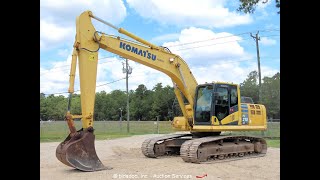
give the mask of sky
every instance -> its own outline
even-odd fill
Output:
[[[254,36],[259,32],[259,41],[261,76],[271,76],[280,71],[280,16],[273,0],[269,0],[266,4],[259,3],[254,14],[246,14],[236,11],[240,1],[214,0],[128,0],[40,0],[40,92],[45,94],[66,95],[68,90],[71,58],[75,34],[75,25],[76,17],[84,11],[89,10],[96,16],[116,26],[121,27],[146,40],[159,46],[167,46],[171,52],[177,54],[185,60],[197,80],[198,84],[215,81],[223,81],[237,83],[242,83],[251,71],[258,70],[256,42],[250,35]],[[122,70],[124,60],[117,55],[100,49],[98,58],[97,85],[96,92],[104,91],[109,92],[113,90],[126,90],[126,84],[125,75]],[[145,84],[148,89],[152,89],[157,83],[172,86],[172,81],[168,76],[156,70],[129,60],[129,64],[132,68],[132,72],[129,77],[129,89],[134,90],[141,84]],[[96,29],[110,35],[123,36],[115,30],[92,19]],[[76,72],[75,90],[80,90],[78,72]]]

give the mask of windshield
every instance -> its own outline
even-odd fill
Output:
[[[210,86],[206,86],[198,88],[196,100],[196,101],[195,120],[198,122],[206,122],[210,120],[210,116],[212,100],[213,88],[210,84]]]
[[[252,98],[248,97],[241,96],[241,103],[249,103],[253,104],[253,102]]]

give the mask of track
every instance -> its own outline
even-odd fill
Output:
[[[161,156],[176,155],[180,154],[181,158],[186,162],[193,163],[212,163],[230,161],[251,158],[264,156],[267,151],[267,145],[265,140],[261,138],[257,137],[245,136],[211,136],[199,138],[192,138],[192,134],[175,134],[152,138],[143,141],[141,149],[143,154],[147,157],[151,158],[155,158]]]
[[[267,145],[265,140],[261,138],[248,136],[218,136],[214,137],[207,137],[196,139],[191,140],[184,143],[181,147],[180,151],[180,155],[185,162],[196,163],[211,163],[228,161],[237,160],[256,157],[265,156],[267,149]]]
[[[157,137],[146,139],[142,144],[141,149],[143,154],[147,157],[151,158],[155,158],[159,156],[174,154],[178,153],[179,154],[181,144],[187,140],[189,139],[181,139],[184,137],[190,137],[193,135],[189,134],[170,134],[172,135],[168,135]]]

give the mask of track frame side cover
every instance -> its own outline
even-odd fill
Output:
[[[214,137],[205,137],[197,139],[190,140],[183,143],[180,149],[180,155],[185,162],[198,163],[202,163],[210,161],[211,162],[220,162],[225,161],[234,160],[264,156],[267,151],[267,143],[263,138],[251,136],[218,136]]]

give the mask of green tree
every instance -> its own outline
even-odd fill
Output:
[[[108,98],[106,99],[110,104],[107,114],[107,118],[111,120],[119,120],[119,108],[122,108],[123,110],[123,120],[127,119],[126,118],[127,109],[126,111],[127,103],[127,97],[126,93],[120,90],[114,90],[113,92],[112,90],[110,94],[108,94]]]
[[[171,87],[167,85],[164,89],[165,99],[164,97],[165,105],[167,106],[165,106],[167,110],[164,112],[165,118],[165,120],[169,120],[172,119],[172,115],[169,113],[172,113],[172,107],[175,97],[175,95],[173,87]],[[180,113],[181,111],[179,107]]]
[[[140,84],[137,89],[136,89],[132,95],[130,106],[130,113],[133,119],[138,120],[148,120],[149,114],[148,114],[151,110],[151,104],[150,102],[152,94],[152,91],[148,90],[146,86],[142,84]]]
[[[255,10],[257,5],[259,2],[266,3],[269,1],[267,0],[240,0],[240,4],[237,10],[238,11],[246,13],[246,14],[249,13],[251,14],[254,13]],[[276,5],[275,5],[279,10],[277,13],[280,14],[280,5],[280,0],[275,0]]]
[[[257,82],[258,76],[258,75],[257,71],[253,71],[251,72],[250,72],[247,78],[244,82],[240,84],[241,94],[241,96],[247,96],[252,98],[255,103],[257,103],[259,98],[259,87]]]
[[[46,112],[48,116],[47,115],[47,120],[53,120],[57,121],[60,120],[64,120],[64,118],[67,108],[67,99],[63,96],[62,95],[58,96],[51,95],[46,98],[46,102],[44,103],[47,111]]]
[[[174,117],[179,116],[183,116],[183,114],[180,106],[176,97],[175,96],[173,103],[172,102],[172,107],[170,111],[169,112],[171,120],[173,120]]]
[[[157,83],[152,90],[148,90],[146,86],[141,83],[135,91],[131,90],[129,91],[130,111],[130,120],[151,120],[160,114],[160,120],[169,120],[175,95],[172,87],[169,86],[163,87],[161,83]],[[120,107],[122,110],[123,120],[127,120],[127,97],[126,93],[120,90],[114,90],[107,94],[105,91],[97,92],[95,97],[94,116],[94,121],[107,120],[119,120],[120,116]],[[55,119],[53,120],[64,120],[64,117],[67,110],[67,106],[68,98],[61,96],[57,96],[51,95],[47,97],[42,93],[40,93],[40,118],[43,120]],[[71,102],[71,114],[82,114],[81,109],[81,99],[79,94],[73,94]]]
[[[162,86],[162,83],[159,83],[155,85],[153,89],[154,93],[153,94],[153,100],[151,112],[151,117],[155,118],[156,116],[160,116],[160,120],[168,120],[170,119],[169,115],[169,111],[172,109],[172,105],[174,100],[175,95],[172,87],[168,86],[167,85],[164,89]]]
[[[279,72],[274,75],[275,76],[269,77],[264,77],[261,89],[261,98],[262,104],[264,104],[267,110],[267,116],[270,118],[280,118],[280,74]]]
[[[95,98],[94,116],[94,120],[99,121],[107,119],[105,110],[108,109],[107,103],[107,93],[104,91],[100,91],[102,92],[97,92]]]
[[[252,71],[244,82],[240,84],[241,92],[241,96],[247,96],[252,97],[255,103],[259,103],[265,105],[267,113],[268,118],[273,118],[277,119],[280,118],[280,74],[279,72],[274,75],[271,77],[263,77],[261,87],[261,98],[260,102],[256,101],[258,100],[258,85],[257,81],[258,75],[256,71]]]
[[[40,93],[40,119],[44,121],[48,120],[49,116],[48,118],[49,114],[48,116],[48,112],[47,108],[48,110],[46,98],[44,93]]]
[[[56,120],[54,121],[60,120],[64,120],[64,117],[67,111],[67,103],[68,99],[61,95],[59,96],[49,95],[47,98],[44,93],[40,93],[40,118],[45,121],[50,120]],[[71,105],[71,113],[74,114],[81,114],[81,112],[80,95],[75,94],[72,98]]]

